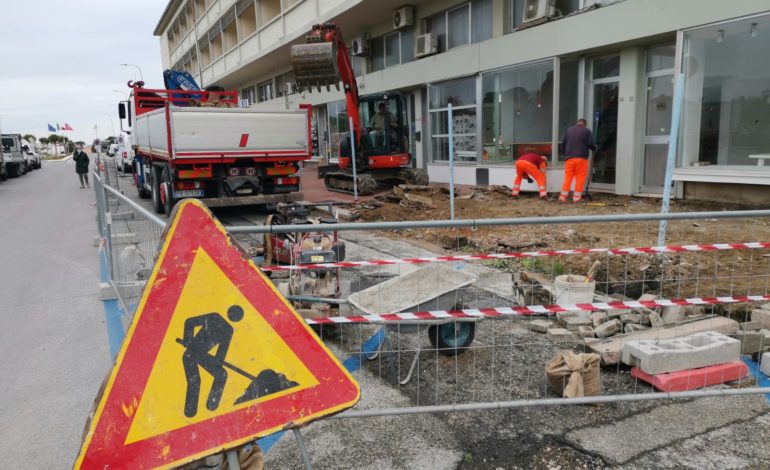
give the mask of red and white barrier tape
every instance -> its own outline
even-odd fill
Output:
[[[595,311],[599,310],[665,307],[669,306],[710,305],[733,303],[770,301],[770,295],[750,295],[746,296],[715,297],[676,299],[662,299],[646,301],[625,301],[601,302],[582,304],[565,304],[504,307],[481,309],[469,309],[442,311],[432,311],[348,316],[344,317],[323,317],[306,319],[307,324],[314,325],[354,323],[375,323],[416,322],[427,320],[444,320],[452,318],[486,318],[507,316],[532,315],[551,315],[556,313],[574,311]]]
[[[417,264],[437,262],[469,261],[558,256],[569,255],[593,254],[628,255],[712,251],[738,250],[770,248],[770,242],[748,242],[746,243],[705,244],[671,246],[624,248],[598,248],[536,251],[526,252],[515,252],[488,254],[460,255],[432,257],[424,257],[362,261],[351,261],[311,264],[276,266],[267,266],[262,268],[263,271],[280,271],[303,270],[337,268],[348,268],[404,264]]]

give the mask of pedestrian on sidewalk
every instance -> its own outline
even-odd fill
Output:
[[[573,202],[578,203],[582,198],[583,192],[588,174],[588,162],[590,151],[596,149],[592,132],[586,127],[587,121],[581,118],[576,124],[568,129],[560,146],[561,153],[566,156],[564,180],[561,192],[559,198],[560,202],[567,202],[567,200],[573,180],[575,180],[575,185],[573,195]]]
[[[525,176],[531,184],[533,178],[537,182],[540,199],[547,199],[545,167],[547,167],[547,157],[543,155],[539,155],[535,153],[527,153],[518,158],[515,163],[516,175],[513,185],[512,196],[518,199],[522,180]]]
[[[79,178],[81,188],[90,187],[88,175],[90,160],[87,154],[83,150],[82,146],[78,146],[75,151],[73,155],[73,159],[76,165],[75,168]]]

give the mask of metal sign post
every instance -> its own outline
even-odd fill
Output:
[[[353,175],[354,201],[358,202],[357,179],[356,156],[356,145],[355,132],[353,126],[353,118],[349,117],[350,143],[351,158]]]
[[[448,103],[448,127],[449,165],[450,187],[450,220],[455,220],[455,210],[454,171],[453,125],[453,108],[452,103]]]
[[[671,191],[673,180],[673,172],[675,167],[682,108],[684,99],[684,74],[679,74],[676,78],[673,99],[672,121],[667,158],[667,163],[664,183],[661,213],[665,214],[669,213],[670,207]],[[662,246],[665,244],[668,222],[668,220],[661,220],[659,224],[658,246]]]

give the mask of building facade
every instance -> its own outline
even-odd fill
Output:
[[[770,0],[711,1],[699,0],[414,0],[408,4],[390,0],[171,0],[157,25],[164,67],[188,70],[202,86],[215,85],[238,89],[244,104],[267,109],[313,103],[319,153],[334,160],[340,136],[348,132],[343,95],[337,90],[294,93],[289,46],[302,42],[313,24],[331,21],[339,24],[348,44],[360,43],[360,55],[351,55],[361,94],[399,91],[404,100],[414,164],[427,170],[432,182],[449,181],[449,133],[452,129],[456,181],[464,185],[511,184],[514,176],[513,159],[532,150],[549,156],[548,190],[560,189],[562,157],[557,146],[566,129],[581,117],[586,118],[597,140],[591,188],[622,194],[661,194],[669,145],[678,146],[674,179],[678,196],[759,203],[770,198],[770,166],[764,166],[763,154],[770,158],[770,60]],[[685,77],[679,140],[671,143],[674,77],[681,73]],[[526,4],[541,8],[544,18],[525,10]],[[454,109],[451,124],[448,118],[448,104]],[[393,24],[396,10],[402,23]]]

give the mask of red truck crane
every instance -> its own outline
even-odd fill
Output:
[[[332,84],[338,89],[341,80],[345,92],[347,115],[352,119],[355,142],[351,144],[349,135],[341,139],[339,151],[339,170],[328,172],[324,175],[325,186],[330,190],[353,193],[353,175],[351,169],[351,157],[355,148],[358,193],[363,195],[372,193],[380,183],[404,183],[424,185],[428,184],[428,176],[425,170],[411,167],[412,158],[408,150],[409,146],[405,107],[401,96],[395,92],[359,96],[357,82],[340,29],[335,23],[326,23],[313,26],[304,44],[292,45],[291,58],[299,91],[325,88],[329,89]],[[365,129],[362,122],[368,124]]]

